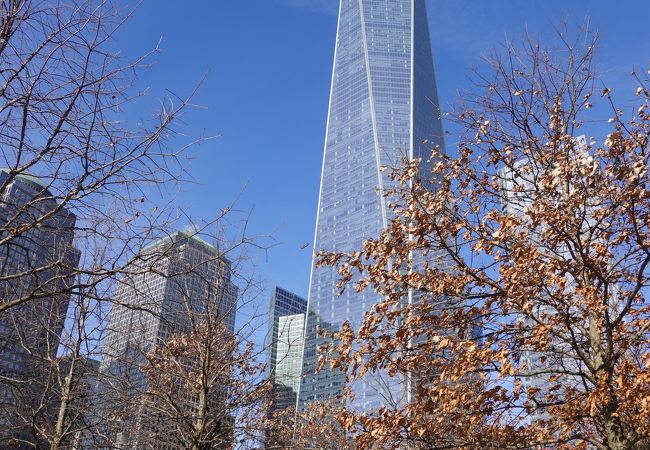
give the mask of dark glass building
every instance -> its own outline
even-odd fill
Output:
[[[307,300],[293,293],[279,287],[275,287],[272,292],[270,304],[269,319],[270,327],[267,345],[268,351],[268,365],[270,378],[273,383],[273,398],[271,410],[275,411],[296,405],[296,398],[302,369],[301,362]]]
[[[19,437],[31,442],[35,442],[28,431],[23,430],[26,420],[36,419],[42,407],[41,398],[45,383],[44,371],[56,354],[64,324],[80,253],[73,245],[76,216],[59,204],[44,181],[30,174],[13,172],[8,169],[0,169],[0,302],[13,305],[0,314],[0,445],[9,437]]]

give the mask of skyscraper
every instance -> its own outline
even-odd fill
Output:
[[[567,390],[574,390],[578,392],[584,390],[584,381],[578,376],[582,363],[570,347],[570,341],[560,338],[562,332],[547,332],[550,338],[544,351],[537,351],[529,344],[536,340],[530,337],[533,329],[541,324],[548,324],[551,331],[555,327],[550,325],[558,316],[562,317],[567,312],[557,308],[552,300],[543,298],[531,298],[535,306],[528,312],[518,314],[519,329],[526,337],[527,344],[520,347],[526,367],[523,380],[529,402],[534,405],[548,405],[562,398]],[[529,155],[514,162],[511,167],[503,167],[498,173],[503,200],[503,209],[505,213],[515,216],[522,221],[521,227],[528,236],[531,243],[536,243],[542,253],[547,251],[544,244],[548,242],[542,235],[544,226],[532,225],[527,213],[545,194],[540,192],[539,177],[552,173],[553,168],[536,161],[534,156]],[[584,134],[573,138],[573,145],[566,149],[568,159],[589,158],[588,147]],[[583,234],[588,237],[592,232],[587,224],[593,226],[594,220],[590,210],[586,207]],[[561,245],[555,249],[556,255],[568,261],[572,258],[569,247]],[[530,417],[532,421],[543,419],[547,413],[539,413],[546,408],[542,406],[539,410],[534,410]],[[564,274],[569,281],[566,287],[568,291],[575,289],[575,281],[570,274]],[[580,336],[580,327],[575,327],[573,334]],[[549,287],[549,297],[552,297],[553,287]],[[615,304],[609,306],[615,310],[619,307]],[[574,189],[569,182],[567,189]],[[591,239],[585,236],[585,241]],[[612,316],[617,315],[612,310]]]
[[[100,370],[100,386],[98,390],[104,408],[113,408],[121,402],[132,409],[126,416],[108,425],[107,433],[119,448],[176,448],[172,438],[166,436],[170,426],[148,408],[148,403],[139,401],[148,383],[140,368],[146,361],[145,355],[157,346],[163,345],[170,337],[192,331],[192,325],[208,319],[224,323],[231,334],[234,330],[237,288],[232,282],[230,262],[214,247],[196,236],[181,231],[146,246],[133,260],[133,274],[121,280],[117,289],[114,306],[110,313],[109,325]],[[188,398],[188,412],[193,408],[192,402],[197,400]]]
[[[276,286],[273,290],[271,298],[269,315],[270,325],[268,348],[268,361],[269,373],[273,383],[273,402],[271,407],[272,411],[283,409],[296,404],[296,397],[300,381],[301,371],[301,354],[303,347],[303,342],[305,319],[307,308],[307,300],[295,294]]]
[[[14,306],[0,313],[0,431],[0,443],[5,443],[3,431],[15,438],[33,439],[23,428],[43,409],[41,404],[44,381],[43,371],[57,351],[70,299],[74,274],[81,254],[73,245],[76,216],[60,205],[50,191],[47,183],[35,176],[25,173],[13,173],[8,169],[0,169],[0,287],[0,303],[16,302]]]
[[[351,251],[359,249],[365,239],[378,236],[391,218],[383,195],[391,186],[391,182],[381,171],[382,166],[399,166],[403,158],[423,158],[421,169],[425,174],[429,169],[426,163],[431,148],[437,146],[443,149],[443,138],[435,81],[425,0],[340,0],[339,13],[314,245],[315,251]],[[337,329],[345,319],[358,328],[364,313],[379,299],[371,291],[357,293],[350,289],[337,297],[337,272],[332,267],[312,268],[308,302],[311,313],[308,320],[303,365],[305,374],[300,389],[300,403],[335,395],[342,390],[341,374],[324,372],[314,374],[316,347],[321,340],[315,335],[318,327]],[[365,409],[379,405],[385,396],[401,397],[400,389],[395,380],[367,377],[353,386],[355,407]]]

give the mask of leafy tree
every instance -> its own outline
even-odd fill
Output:
[[[367,412],[346,410],[337,414],[341,426],[353,436],[359,448],[577,448],[620,449],[647,448],[650,442],[650,307],[646,298],[650,257],[650,186],[648,177],[649,93],[648,78],[633,74],[637,102],[629,118],[615,105],[610,88],[601,86],[593,65],[596,38],[585,32],[572,41],[560,34],[558,47],[546,48],[529,38],[520,49],[509,45],[487,61],[490,70],[476,74],[475,89],[463,95],[461,105],[450,117],[461,130],[457,156],[450,157],[433,148],[433,169],[429,180],[418,179],[418,161],[404,161],[404,167],[390,172],[398,187],[388,194],[394,217],[380,237],[366,241],[361,249],[353,254],[320,253],[320,264],[338,265],[343,289],[349,282],[358,290],[373,289],[384,298],[369,311],[358,331],[346,325],[330,349],[329,364],[346,372],[351,380],[381,370],[407,381],[412,401]],[[415,301],[404,301],[410,291]]]
[[[352,450],[356,448],[355,443],[339,424],[336,417],[344,412],[340,405],[339,399],[321,403],[317,402],[307,405],[304,409],[297,412],[294,408],[276,411],[266,420],[265,449],[270,450],[299,449],[346,450]]]

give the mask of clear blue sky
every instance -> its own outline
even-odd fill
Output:
[[[165,87],[180,95],[187,94],[206,72],[208,76],[194,102],[206,107],[185,117],[184,131],[192,135],[221,135],[217,138],[193,150],[194,158],[190,168],[197,184],[187,187],[179,199],[198,217],[210,217],[244,191],[236,206],[251,213],[251,233],[273,233],[278,245],[258,261],[259,272],[269,286],[277,284],[306,296],[308,290],[311,248],[313,238],[336,24],[337,0],[144,0],[132,20],[119,35],[118,46],[131,55],[150,48],[162,37],[162,51],[153,70],[140,74],[139,87],[151,87],[151,102],[163,94]],[[543,39],[552,27],[566,19],[571,24],[581,23],[589,13],[592,26],[601,32],[600,67],[611,86],[633,86],[626,76],[633,66],[646,71],[650,65],[650,1],[563,0],[427,0],[438,88],[443,109],[454,101],[457,90],[467,86],[467,69],[479,63],[481,55],[502,42],[506,36],[514,40],[521,36],[525,26]],[[311,243],[305,250],[300,248],[303,243]]]

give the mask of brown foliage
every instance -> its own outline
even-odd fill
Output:
[[[162,420],[169,431],[168,441],[186,449],[241,448],[235,443],[256,438],[260,433],[270,390],[270,382],[262,377],[264,366],[256,362],[253,346],[249,344],[242,348],[238,338],[220,321],[207,320],[194,325],[191,332],[172,337],[162,346],[149,353],[143,371],[147,378],[147,388],[144,394],[144,407],[153,420]],[[156,436],[157,442],[162,442],[161,436]]]
[[[336,418],[346,412],[336,402],[328,402],[326,403],[314,403],[307,405],[304,409],[296,413],[295,409],[291,408],[275,412],[266,422],[266,431],[265,449],[270,450],[299,449],[346,450],[354,450],[357,446],[347,434]]]
[[[613,102],[610,89],[597,88],[592,61],[595,39],[562,41],[559,49],[549,50],[530,40],[521,51],[507,45],[504,54],[489,60],[490,75],[478,75],[477,92],[467,94],[460,109],[451,116],[462,131],[456,158],[434,151],[430,184],[418,179],[418,161],[405,161],[402,169],[391,171],[397,186],[389,195],[394,216],[387,229],[355,254],[321,254],[319,263],[339,266],[342,286],[354,279],[357,290],[372,288],[385,298],[367,314],[359,330],[347,329],[331,349],[329,363],[346,371],[352,380],[370,372],[385,371],[408,382],[410,403],[362,413],[349,410],[337,413],[339,424],[354,436],[358,448],[582,448],[621,449],[640,448],[650,440],[650,309],[645,296],[650,261],[648,151],[650,130],[648,81],[635,76],[637,102],[634,115],[625,121]],[[603,130],[583,125],[596,114],[601,119],[609,110],[614,114],[602,139],[583,142],[577,136]],[[405,302],[410,291],[414,301]]]

